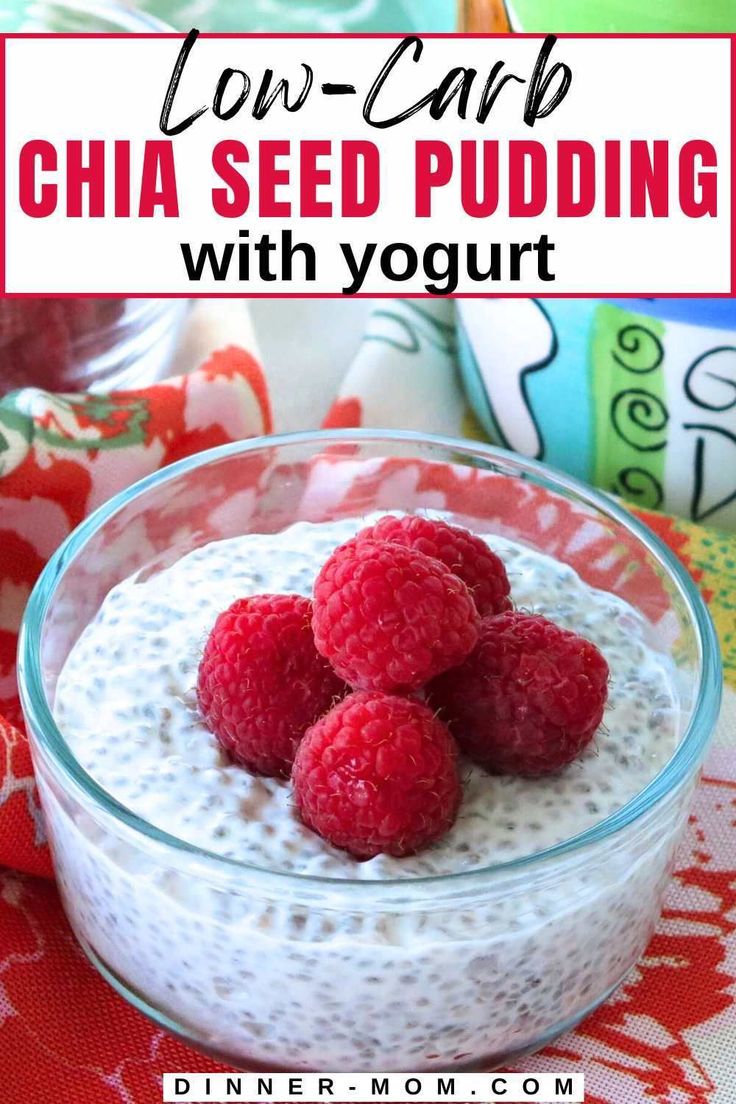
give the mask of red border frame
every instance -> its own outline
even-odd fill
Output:
[[[730,116],[731,168],[730,238],[731,265],[730,291],[712,293],[600,292],[579,294],[545,291],[543,297],[553,299],[642,298],[652,296],[657,298],[726,299],[736,297],[736,33],[707,32],[700,34],[684,34],[674,33],[648,34],[629,32],[610,34],[577,32],[556,34],[557,39],[697,39],[730,41],[730,83],[731,93]],[[74,33],[23,32],[0,34],[0,298],[19,299],[44,297],[44,292],[6,292],[6,152],[5,148],[6,108],[6,41],[10,39],[76,39],[83,38],[106,39],[184,39],[188,31],[129,33],[120,32]],[[427,292],[403,293],[397,288],[397,292],[357,293],[349,297],[339,292],[205,292],[198,294],[191,292],[150,292],[56,293],[55,298],[114,298],[221,299],[392,299],[399,298],[424,299],[529,298],[531,293],[510,291],[465,293],[437,296]],[[207,39],[295,39],[308,40],[337,38],[395,40],[406,38],[406,34],[381,32],[339,35],[321,32],[303,33],[201,32],[200,37]],[[418,33],[422,39],[477,39],[506,41],[510,35],[501,33],[459,34],[455,32]],[[543,33],[522,33],[512,37],[533,40],[544,39]]]
[[[5,36],[0,36],[0,297],[5,295],[6,239],[6,141],[5,128],[6,106],[6,68],[5,64],[6,52]]]
[[[731,39],[731,96],[730,111],[731,133],[731,267],[731,296],[736,296],[736,34]]]

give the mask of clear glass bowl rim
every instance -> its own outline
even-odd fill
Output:
[[[651,811],[697,770],[719,715],[722,686],[722,675],[719,644],[710,615],[691,576],[667,546],[646,525],[605,494],[552,467],[484,443],[410,431],[370,429],[339,429],[261,436],[199,452],[143,478],[104,503],[69,535],[43,570],[29,598],[20,629],[18,651],[18,678],[21,700],[29,728],[63,777],[108,815],[134,833],[222,873],[226,879],[239,872],[285,885],[332,889],[360,889],[361,894],[413,887],[438,888],[452,882],[475,885],[492,876],[540,867],[609,839]],[[43,688],[40,653],[42,626],[58,585],[67,567],[105,523],[139,496],[183,475],[218,460],[259,450],[293,446],[323,446],[371,443],[435,448],[498,467],[507,474],[526,475],[554,491],[568,492],[626,529],[647,549],[678,591],[695,631],[699,652],[700,670],[692,717],[677,750],[663,770],[645,788],[617,811],[587,830],[556,845],[530,855],[466,871],[407,879],[348,879],[280,871],[228,858],[194,845],[159,829],[119,803],[86,772],[70,751],[56,725]]]

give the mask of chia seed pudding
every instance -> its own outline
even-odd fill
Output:
[[[599,863],[584,862],[585,849],[561,856],[553,871],[523,891],[524,865],[496,872],[491,892],[482,868],[533,855],[588,830],[621,808],[659,773],[675,751],[680,731],[671,663],[651,646],[649,625],[631,606],[612,594],[591,589],[566,565],[494,535],[487,540],[507,565],[515,606],[542,614],[596,643],[609,663],[612,682],[603,726],[583,756],[558,776],[535,780],[490,776],[479,767],[462,764],[463,800],[456,824],[446,836],[417,856],[357,862],[302,826],[293,814],[289,783],[254,776],[229,761],[197,713],[195,686],[200,653],[217,614],[238,597],[265,592],[309,593],[318,570],[334,548],[378,516],[320,524],[298,523],[275,535],[250,535],[205,545],[153,577],[134,576],[115,587],[73,648],[57,681],[55,718],[74,756],[108,794],[159,829],[208,852],[258,868],[220,882],[207,876],[207,855],[176,868],[65,808],[51,795],[44,801],[66,906],[81,939],[114,976],[215,1054],[248,1056],[268,1069],[444,1069],[505,1060],[574,1023],[613,989],[646,944],[668,874],[675,830],[685,813],[682,792],[667,804],[667,824],[653,817],[629,839],[611,836]]]

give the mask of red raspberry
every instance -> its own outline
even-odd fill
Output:
[[[29,302],[34,304],[35,300],[6,300],[0,300],[0,347],[23,335],[28,325],[29,317],[35,317],[25,304]]]
[[[264,775],[288,777],[297,746],[307,728],[323,714],[345,691],[345,686],[316,651],[310,624],[313,603],[298,595],[261,595],[237,600],[218,617],[206,643],[199,668],[197,690],[199,706],[205,722],[232,758],[252,771]]]
[[[409,692],[423,685],[429,678],[463,661],[478,639],[479,617],[466,585],[441,562],[395,543],[377,543],[366,540],[352,540],[336,549],[324,565],[315,583],[313,624],[317,649],[330,661],[337,673],[356,689]]]
[[[308,730],[297,751],[292,775],[296,804],[304,824],[336,846],[363,860],[382,853],[399,857],[413,853],[444,835],[455,821],[461,798],[456,747],[446,727],[422,703],[377,692],[359,691],[348,696]]]
[[[481,618],[511,609],[510,586],[505,567],[502,561],[483,540],[466,529],[440,521],[414,515],[398,517],[389,515],[359,533],[357,540],[394,541],[439,560],[464,581],[470,591]]]
[[[568,765],[585,749],[601,723],[607,697],[608,665],[595,644],[557,626],[542,616],[508,612],[482,621],[479,644],[462,666],[439,677],[429,687],[429,699],[448,723],[464,753],[493,773],[533,777],[553,773]]]
[[[33,386],[49,389],[63,387],[72,363],[72,346],[63,302],[52,299],[39,300],[38,312],[35,318],[29,313],[26,318],[26,330],[5,346],[3,358],[6,362],[9,378],[3,378],[3,383],[10,387]]]

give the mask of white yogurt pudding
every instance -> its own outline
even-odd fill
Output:
[[[248,1056],[268,1068],[355,1069],[439,1069],[505,1059],[574,1021],[610,991],[646,943],[653,916],[652,902],[666,881],[673,832],[653,824],[629,844],[613,836],[603,861],[587,866],[583,849],[557,861],[548,878],[520,898],[523,866],[487,878],[482,868],[536,853],[587,830],[626,804],[663,769],[680,737],[670,661],[651,647],[648,625],[634,609],[612,594],[590,589],[569,567],[497,537],[488,540],[507,564],[515,605],[544,615],[596,642],[609,663],[612,683],[603,727],[582,758],[557,777],[534,781],[495,777],[464,764],[464,799],[455,828],[418,856],[357,862],[300,825],[292,810],[289,783],[254,777],[228,761],[198,715],[194,688],[201,649],[217,614],[239,596],[265,592],[310,593],[314,577],[331,550],[379,515],[320,525],[299,523],[276,535],[247,536],[206,545],[151,578],[134,577],[116,586],[72,650],[59,678],[54,709],[58,725],[79,762],[112,797],[159,829],[204,850],[287,877],[252,871],[211,880],[213,861],[185,854],[179,868],[65,811],[54,799],[45,802],[67,907],[83,942],[128,987],[215,1053]],[[420,879],[436,875],[460,875],[431,884]],[[679,798],[669,815],[683,815]],[[314,884],[305,875],[334,881]]]
[[[277,536],[250,536],[206,545],[147,582],[130,579],[115,588],[70,655],[58,683],[55,713],[69,746],[86,769],[116,799],[154,825],[203,849],[275,870],[349,878],[397,878],[454,873],[533,853],[573,836],[617,810],[649,782],[673,754],[678,724],[667,662],[646,645],[644,621],[618,598],[586,587],[570,568],[498,538],[491,542],[508,567],[515,606],[543,614],[591,639],[604,653],[611,670],[611,689],[604,727],[582,758],[559,776],[536,781],[491,777],[479,767],[464,765],[464,798],[455,829],[426,852],[400,859],[382,856],[361,864],[300,825],[291,808],[290,783],[258,777],[231,763],[198,714],[195,688],[202,647],[218,613],[244,595],[268,592],[310,595],[315,576],[334,547],[355,534],[362,524],[353,520],[320,526],[302,523]]]

